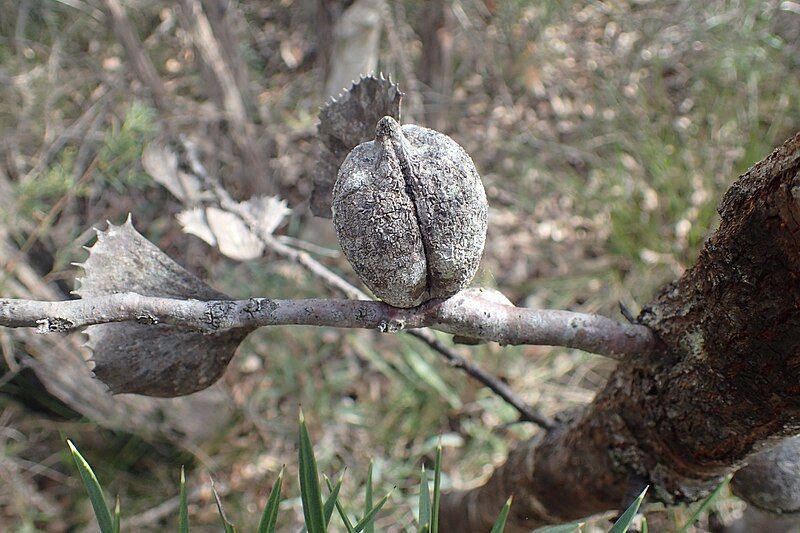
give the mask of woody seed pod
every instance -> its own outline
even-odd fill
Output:
[[[384,302],[397,307],[413,307],[432,298],[446,298],[466,287],[476,272],[482,254],[487,228],[487,201],[481,180],[469,155],[451,138],[438,132],[415,125],[400,126],[393,118],[386,116],[377,124],[375,140],[360,144],[350,152],[340,168],[333,192],[332,212],[338,239],[348,260],[366,285]]]

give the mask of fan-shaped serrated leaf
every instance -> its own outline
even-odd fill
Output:
[[[383,77],[367,76],[362,78],[349,89],[321,108],[319,115],[318,136],[322,144],[314,176],[314,187],[311,199],[311,210],[315,215],[330,218],[333,186],[339,169],[347,154],[357,145],[373,139],[378,121],[385,116],[390,116],[399,121],[401,100],[403,95],[395,84]]]
[[[209,335],[162,324],[124,322],[91,326],[85,329],[90,341],[86,344],[93,352],[94,374],[115,393],[136,393],[150,396],[171,397],[186,395],[209,387],[223,374],[238,345],[252,330],[233,329]],[[98,231],[98,237],[83,265],[85,273],[81,287],[74,292],[83,298],[96,297],[123,292],[134,292],[142,295],[182,299],[227,300],[228,296],[213,289],[181,267],[134,229],[129,217],[121,227],[110,224],[106,231]]]

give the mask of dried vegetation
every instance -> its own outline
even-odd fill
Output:
[[[716,220],[715,203],[731,179],[800,127],[799,50],[800,5],[794,2],[503,2],[451,1],[440,20],[421,2],[392,3],[387,15],[378,68],[393,75],[407,91],[406,110],[416,121],[449,134],[470,153],[483,177],[491,208],[486,253],[475,283],[500,288],[513,302],[616,315],[619,301],[635,311],[659,285],[681,273]],[[269,257],[236,264],[182,231],[174,216],[182,207],[142,169],[141,157],[146,144],[183,135],[196,145],[206,165],[238,199],[258,193],[278,193],[295,210],[280,234],[316,243],[313,253],[352,280],[350,268],[338,253],[330,221],[311,217],[307,205],[314,166],[316,113],[323,97],[326,35],[311,0],[269,2],[98,0],[51,2],[1,0],[0,19],[0,292],[5,296],[60,300],[69,294],[95,227],[133,215],[139,229],[187,268],[233,296],[311,297],[327,294],[324,286],[293,264]],[[303,403],[324,472],[337,472],[346,465],[353,476],[344,497],[356,502],[368,460],[374,457],[377,492],[398,483],[400,490],[381,520],[388,531],[411,523],[418,465],[431,461],[437,436],[444,436],[446,484],[464,485],[486,473],[516,439],[530,435],[535,428],[515,423],[515,411],[406,337],[304,328],[259,330],[243,347],[201,417],[176,405],[103,396],[103,390],[72,387],[83,340],[0,329],[3,359],[0,387],[0,522],[16,530],[64,531],[90,523],[90,511],[67,457],[62,436],[78,442],[109,489],[120,493],[131,529],[156,531],[174,523],[179,464],[187,464],[193,524],[218,524],[207,479],[213,475],[241,529],[252,528],[280,465],[288,464],[287,480],[295,478],[296,408]],[[517,392],[549,414],[588,401],[607,375],[608,363],[582,353],[533,347],[506,348],[491,345],[459,350],[506,378]],[[154,80],[136,71],[107,15],[110,6],[124,7],[129,23],[156,69]],[[284,501],[283,527],[302,515],[298,498]],[[725,521],[741,510],[741,504],[724,498],[715,512]],[[663,520],[682,524],[680,509],[661,512]],[[288,482],[285,494],[297,495],[297,487]],[[210,43],[202,18],[214,34]]]

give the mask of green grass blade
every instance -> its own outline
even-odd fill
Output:
[[[626,533],[634,519],[644,498],[649,487],[648,485],[640,494],[629,506],[614,524],[608,533]]]
[[[348,517],[345,511],[341,505],[337,498],[335,501],[334,499],[335,506],[339,514],[348,533],[355,533],[353,526]],[[333,486],[330,480],[326,477],[325,479],[328,487],[331,492],[333,491]]]
[[[309,533],[325,533],[326,527],[317,467],[312,445],[303,414],[301,409],[299,417],[300,428],[298,441],[299,453],[299,470],[301,497],[306,527]]]
[[[331,483],[329,478],[323,474],[324,479],[328,485],[330,490],[330,494],[326,500],[323,509],[326,527],[328,526],[337,501],[338,501],[338,496],[343,483],[344,473],[343,471],[339,479],[335,485],[331,488]]]
[[[179,533],[188,533],[188,502],[186,488],[185,475],[184,466],[181,467],[180,482],[179,516],[178,519],[178,529]]]
[[[366,525],[374,522],[374,519],[377,514],[389,499],[394,489],[385,495],[373,508],[368,511],[365,515],[354,527],[355,533],[360,533],[365,530]]]
[[[697,508],[682,528],[680,528],[679,533],[684,533],[695,523],[703,512],[707,510],[723,489],[729,482],[731,478],[730,473],[703,501]]]
[[[257,531],[259,533],[275,533],[280,501],[280,496],[285,467],[282,467],[272,488],[263,512]]]
[[[114,520],[113,529],[114,533],[120,533],[121,518],[121,514],[120,503],[119,495],[117,495],[116,499],[114,515]]]
[[[366,483],[366,488],[364,514],[364,518],[365,520],[373,506],[373,462],[371,459],[370,461]],[[374,522],[371,520],[364,524],[364,533],[374,533]]]
[[[431,517],[431,501],[427,475],[424,465],[421,472],[419,502],[419,516],[418,518],[419,532],[423,531],[422,527],[426,527],[426,531],[430,529]]]
[[[512,502],[514,496],[510,496],[501,510],[492,528],[490,533],[503,533]]]
[[[434,467],[434,480],[433,495],[431,511],[431,525],[430,529],[431,533],[439,533],[439,513],[441,490],[441,473],[442,451],[441,440],[436,448],[436,457]]]
[[[217,491],[212,480],[211,486],[212,490],[218,510],[223,526],[223,530],[227,533],[236,533],[236,529],[234,525],[228,519],[224,511],[221,499]]]
[[[114,533],[114,527],[112,517],[103,495],[101,487],[93,471],[90,466],[70,440],[66,441],[79,472],[86,490],[89,496],[101,533]]]
[[[649,533],[649,529],[646,517],[644,515],[642,518],[641,531],[641,533]]]

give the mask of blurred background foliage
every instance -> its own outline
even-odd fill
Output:
[[[406,119],[446,132],[468,149],[483,177],[491,207],[486,254],[475,284],[497,287],[518,305],[600,312],[619,319],[619,301],[635,312],[663,285],[690,265],[717,219],[716,205],[734,178],[800,128],[800,4],[790,1],[629,1],[591,2],[456,0],[421,2],[407,0],[388,4],[383,15],[378,67],[402,85]],[[352,280],[352,271],[339,255],[329,220],[311,218],[307,205],[316,152],[315,127],[330,59],[330,21],[320,14],[341,12],[350,1],[203,1],[244,100],[251,145],[244,144],[222,110],[223,99],[193,41],[185,5],[155,0],[125,0],[123,7],[170,100],[165,106],[137,76],[107,17],[108,0],[0,0],[0,263],[0,289],[5,296],[67,297],[96,228],[133,214],[135,226],[180,263],[232,296],[317,297],[329,294],[322,284],[295,265],[270,257],[236,264],[180,230],[174,218],[181,206],[143,171],[140,158],[146,144],[171,135],[186,134],[201,147],[205,163],[239,197],[267,190],[287,199],[294,212],[282,233],[321,245],[320,259]],[[347,466],[354,477],[342,490],[346,501],[359,502],[368,463],[373,458],[376,493],[400,487],[378,522],[380,530],[401,531],[413,524],[419,465],[430,464],[439,435],[444,446],[444,487],[467,485],[487,474],[517,440],[533,435],[536,428],[515,422],[515,411],[411,339],[368,332],[290,327],[258,330],[240,349],[221,385],[228,411],[202,439],[171,437],[94,419],[43,383],[32,360],[65,340],[0,329],[0,523],[14,531],[76,531],[91,523],[91,512],[63,443],[67,435],[81,447],[106,488],[121,495],[129,529],[158,531],[173,524],[180,466],[186,464],[193,522],[213,530],[218,522],[208,481],[213,476],[225,499],[227,512],[244,531],[252,529],[280,466],[288,464],[280,524],[289,532],[301,515],[294,460],[297,405],[304,405],[321,469],[330,475]],[[607,376],[611,364],[584,353],[538,347],[500,347],[494,344],[458,350],[504,378],[528,401],[550,414],[588,402]],[[723,496],[697,526],[714,531],[742,515],[743,503]],[[681,525],[691,510],[653,508],[651,524]]]

